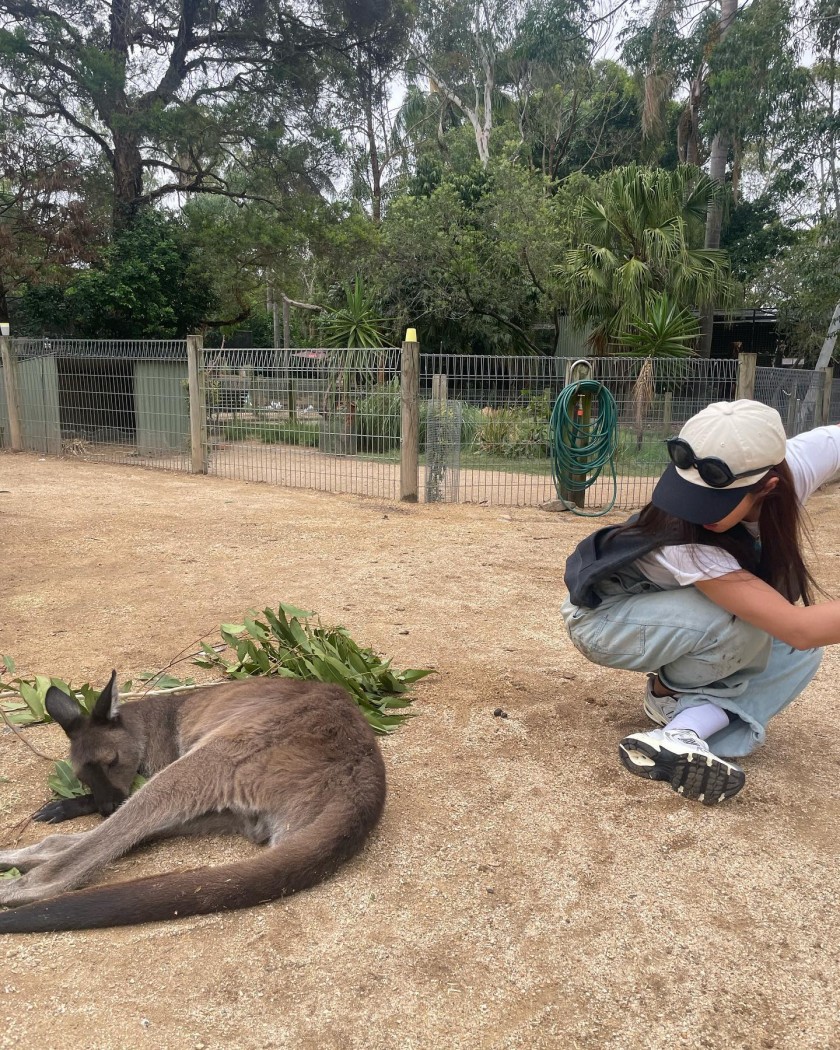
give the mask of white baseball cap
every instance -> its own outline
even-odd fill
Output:
[[[707,524],[722,520],[739,504],[749,489],[759,484],[770,470],[785,459],[787,438],[778,410],[753,400],[741,399],[737,401],[712,403],[689,419],[680,432],[677,447],[669,446],[672,461],[654,490],[652,501],[655,506],[684,520],[698,524]],[[722,485],[709,484],[700,474],[721,473],[721,464],[732,477]],[[704,465],[704,459],[718,462]]]

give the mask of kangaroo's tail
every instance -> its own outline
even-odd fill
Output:
[[[326,807],[311,823],[286,835],[276,844],[249,860],[213,867],[206,867],[84,889],[0,912],[0,933],[51,932],[130,925],[255,906],[299,891],[318,883],[358,852],[380,816],[381,806],[361,813],[350,801],[336,801]]]

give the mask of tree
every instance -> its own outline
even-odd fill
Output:
[[[404,68],[411,22],[412,8],[407,0],[386,0],[371,7],[371,21],[365,26],[366,32],[351,44],[336,61],[335,119],[345,136],[345,154],[349,159],[353,197],[369,206],[374,223],[381,221],[383,196],[389,170],[403,155],[403,145],[399,131],[391,114],[390,95],[397,73]]]
[[[767,264],[766,268],[754,281],[751,297],[757,305],[773,307],[778,310],[778,324],[790,356],[796,357],[807,367],[813,365],[825,340],[834,309],[840,297],[840,222],[831,220],[810,230],[801,232],[796,243],[786,248]]]
[[[548,81],[532,92],[520,123],[521,133],[528,146],[530,162],[548,178],[558,181],[578,170],[594,174],[637,159],[641,151],[641,133],[637,90],[630,75],[614,61],[601,61],[593,64],[582,63],[561,79]]]
[[[693,166],[681,166],[673,171],[628,165],[603,176],[600,198],[584,198],[581,207],[581,236],[586,242],[568,251],[561,275],[570,314],[580,329],[591,329],[590,342],[598,354],[617,349],[623,334],[632,330],[635,318],[646,316],[652,297],[665,292],[676,309],[703,308],[710,303],[731,301],[735,292],[725,251],[701,248],[704,222],[710,205],[720,191],[712,180]]]
[[[64,287],[36,286],[24,296],[21,306],[32,328],[39,333],[98,338],[181,338],[205,324],[214,305],[211,280],[181,221],[148,210],[102,251],[96,264],[78,275]]]
[[[19,328],[21,296],[33,285],[45,283],[65,284],[80,267],[92,261],[105,239],[92,178],[71,150],[35,129],[24,131],[16,122],[0,117],[0,321],[11,321],[14,332]]]
[[[414,194],[393,201],[382,224],[381,264],[375,274],[381,297],[397,318],[418,328],[425,346],[444,344],[464,352],[540,353],[544,350],[532,326],[554,319],[556,335],[560,299],[556,271],[571,240],[572,201],[592,184],[582,177],[571,180],[552,196],[548,182],[538,173],[503,162],[491,162],[486,169],[477,163],[468,174],[447,173],[436,186],[415,187]]]
[[[629,32],[624,56],[645,76],[644,128],[648,136],[662,135],[665,125],[662,115],[664,102],[685,85],[685,103],[677,131],[677,146],[682,161],[708,166],[709,177],[724,191],[710,201],[705,230],[705,247],[719,249],[728,194],[737,202],[743,156],[751,147],[761,164],[779,129],[792,119],[802,98],[803,80],[797,69],[793,13],[789,0],[757,0],[739,5],[737,0],[720,0],[693,22],[689,16],[691,6],[682,0],[655,0],[649,23],[635,23]],[[710,302],[703,313],[701,355],[709,356],[715,303]],[[678,19],[684,15],[691,30],[685,35]]]
[[[495,4],[480,0],[454,0],[444,5],[428,0],[421,4],[412,45],[419,71],[429,78],[429,87],[466,119],[472,128],[480,164],[486,168],[491,156],[491,137],[499,111],[520,126],[536,82],[546,77],[546,69],[566,68],[571,61],[588,58],[588,48],[581,16],[584,5],[581,0],[496,0]]]
[[[318,80],[324,77],[327,51],[345,41],[347,19],[339,32],[327,28],[327,12],[317,7],[246,0],[223,0],[209,5],[200,0],[93,0],[80,6],[77,0],[0,0],[0,70],[4,108],[29,126],[54,129],[55,138],[76,142],[79,155],[100,157],[112,174],[114,230],[125,229],[144,206],[173,194],[209,193],[237,197],[262,196],[268,172],[274,193],[320,181],[313,160],[313,141],[330,142],[318,132]],[[254,162],[259,162],[262,177],[252,186],[248,177]]]

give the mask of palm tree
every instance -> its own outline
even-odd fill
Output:
[[[635,319],[647,316],[653,299],[664,292],[676,310],[701,309],[710,304],[726,304],[732,301],[736,291],[725,250],[702,248],[705,221],[710,204],[718,199],[720,188],[695,166],[686,165],[670,171],[631,164],[613,171],[604,179],[602,200],[583,198],[580,219],[584,243],[568,252],[561,274],[570,314],[578,327],[591,329],[589,340],[597,354],[618,351],[625,333],[633,332]]]

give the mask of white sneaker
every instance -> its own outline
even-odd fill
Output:
[[[647,678],[647,684],[645,697],[643,701],[643,709],[645,714],[651,721],[660,726],[666,726],[673,718],[676,712],[677,698],[669,696],[661,697],[656,696],[653,691],[653,683],[659,676],[650,673]]]
[[[707,743],[694,732],[686,729],[658,729],[647,732],[631,734],[619,743],[619,756],[625,768],[635,775],[647,779],[668,781],[674,791],[688,799],[699,801],[707,805],[713,805],[737,794],[745,784],[745,774],[741,768],[711,753]]]

